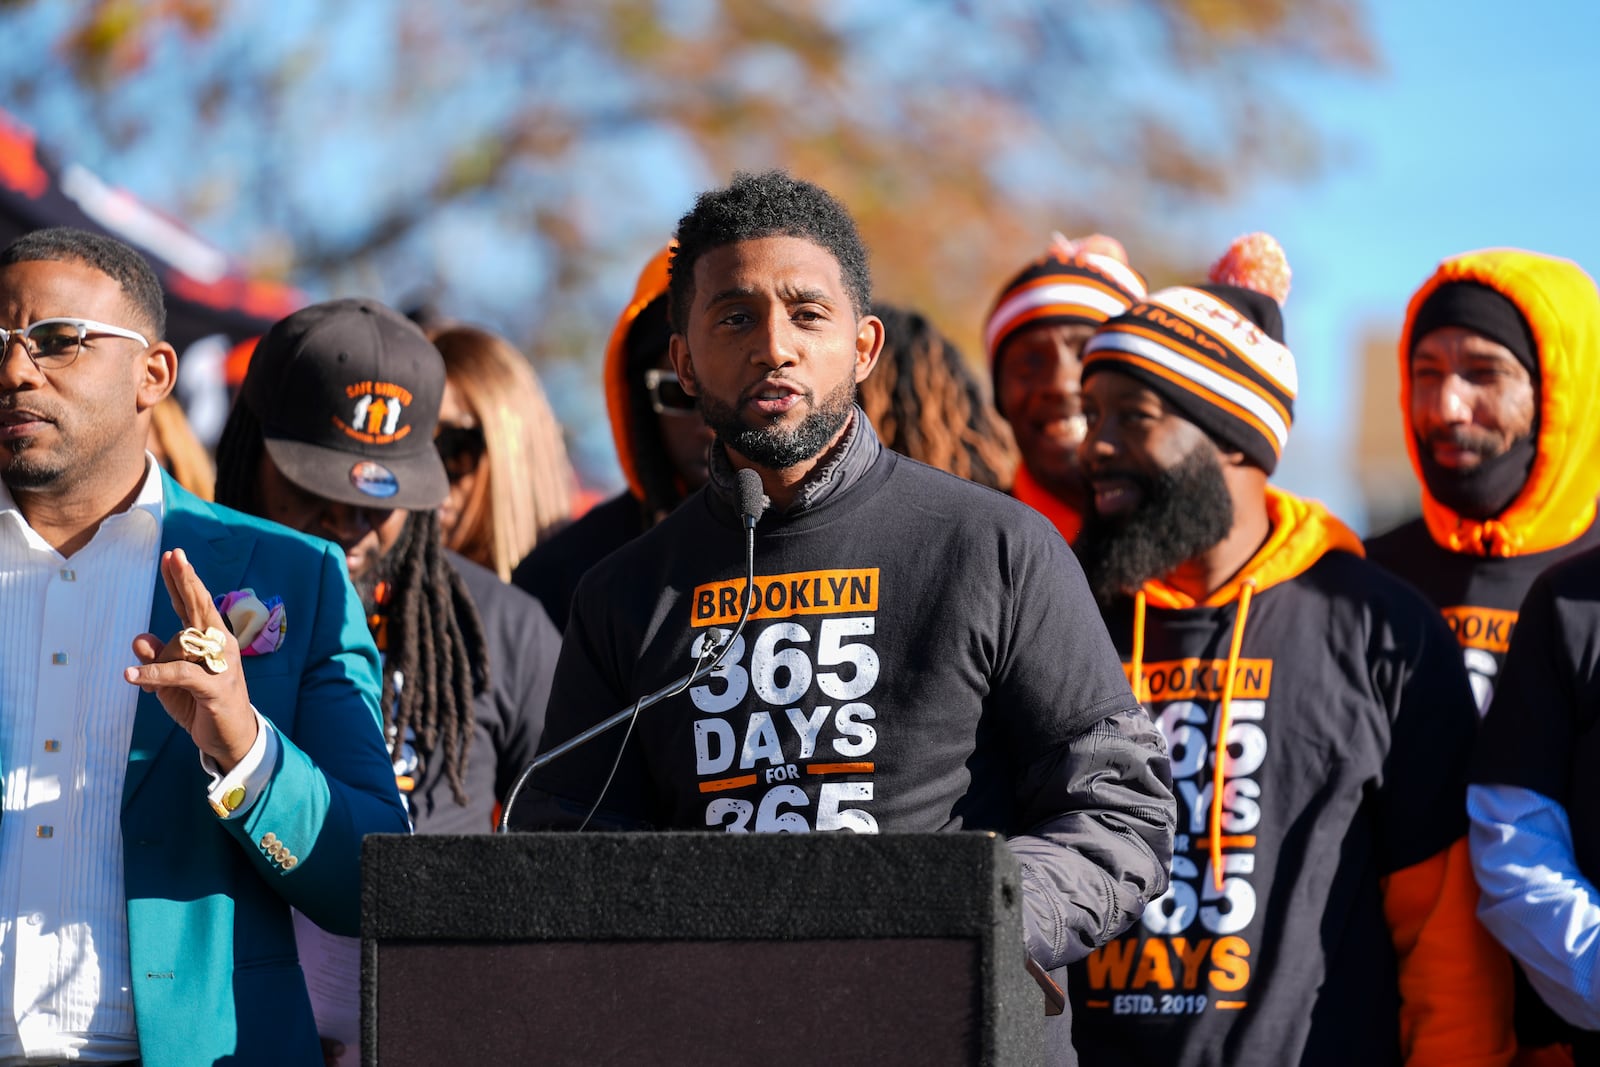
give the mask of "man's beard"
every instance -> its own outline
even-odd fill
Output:
[[[1217,456],[1202,443],[1178,464],[1154,476],[1124,469],[1096,470],[1096,477],[1125,479],[1137,485],[1140,497],[1134,509],[1126,514],[1102,518],[1089,508],[1081,534],[1074,546],[1094,596],[1103,606],[1135,592],[1147,581],[1162,577],[1222,540],[1233,527],[1234,517],[1231,498]]]
[[[1417,440],[1417,453],[1424,483],[1435,500],[1462,517],[1479,520],[1493,518],[1508,508],[1522,491],[1537,455],[1537,432],[1538,427],[1515,441],[1504,452],[1496,453],[1493,439],[1473,434],[1467,427],[1437,432],[1427,440]],[[1469,471],[1443,467],[1434,458],[1430,444],[1442,441],[1477,454],[1481,461]]]
[[[852,372],[822,399],[792,431],[773,425],[751,427],[742,420],[736,408],[703,393],[699,398],[699,407],[703,417],[724,445],[754,463],[769,470],[784,470],[812,459],[822,452],[842,429],[852,413],[856,394],[856,383]],[[815,394],[806,394],[809,401]]]
[[[66,471],[65,464],[58,462],[52,463],[43,452],[27,447],[27,442],[13,442],[11,448],[11,460],[0,473],[0,478],[9,490],[34,490],[45,489],[60,479]]]

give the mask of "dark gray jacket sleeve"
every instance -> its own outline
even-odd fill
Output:
[[[992,700],[1011,745],[1010,757],[1015,776],[1010,846],[1022,862],[1027,943],[1031,955],[1048,969],[1083,958],[1137,920],[1148,902],[1166,891],[1177,812],[1164,740],[1133,694],[1120,659],[1074,555],[1052,528],[1046,537],[1027,538],[1006,560],[1011,596],[1001,635],[1002,657]]]
[[[1021,791],[1034,815],[1042,816],[1027,833],[1011,836],[1009,843],[1022,865],[1026,942],[1030,954],[1048,969],[1082,959],[1138,920],[1146,904],[1166,891],[1169,876],[1176,811],[1164,741],[1144,711],[1136,707],[1106,717],[1029,768]]]

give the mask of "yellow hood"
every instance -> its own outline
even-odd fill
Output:
[[[1445,260],[1411,299],[1399,345],[1400,402],[1408,452],[1421,486],[1424,520],[1434,541],[1448,550],[1473,555],[1508,557],[1547,551],[1573,541],[1593,524],[1600,485],[1600,380],[1600,292],[1582,268],[1567,260],[1514,249],[1474,251]],[[1532,331],[1540,370],[1539,425],[1535,460],[1522,490],[1499,516],[1482,521],[1464,518],[1433,499],[1423,480],[1414,429],[1411,424],[1409,362],[1412,330],[1419,308],[1436,289],[1450,282],[1474,282],[1494,289],[1518,306]]]

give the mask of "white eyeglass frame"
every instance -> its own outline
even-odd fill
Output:
[[[78,348],[80,353],[84,343],[92,333],[139,341],[141,346],[148,348],[151,343],[140,333],[124,328],[92,320],[76,317],[54,317],[35,321],[26,327],[7,329],[0,326],[0,352],[8,351],[12,343],[20,340],[31,361],[38,367],[37,342],[28,335],[38,327],[59,324],[70,324],[78,329]],[[79,352],[75,352],[71,361],[60,366],[67,366],[77,358]]]
[[[680,377],[673,371],[659,368],[653,368],[645,370],[644,379],[652,408],[657,415],[684,416],[699,415],[698,408],[677,408],[664,404],[659,398],[658,388],[661,382],[672,382],[682,388]]]

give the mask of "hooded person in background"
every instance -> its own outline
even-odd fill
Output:
[[[1098,325],[1123,312],[1146,293],[1145,280],[1128,266],[1126,254],[1118,241],[1098,234],[1072,242],[1057,235],[1050,252],[1004,284],[986,323],[984,340],[993,375],[995,406],[1011,426],[1021,457],[1011,494],[1048,517],[1069,543],[1078,535],[1088,497],[1076,458],[1083,431],[1080,381],[1082,348]]]
[[[1366,543],[1369,558],[1416,584],[1445,615],[1462,647],[1480,712],[1487,709],[1522,601],[1535,577],[1553,564],[1600,543],[1595,500],[1600,491],[1600,359],[1595,332],[1600,326],[1600,294],[1587,274],[1570,261],[1511,249],[1466,253],[1443,261],[1410,301],[1400,347],[1400,398],[1409,455],[1421,484],[1423,516]]]
[[[625,491],[599,505],[537,547],[516,567],[511,582],[539,600],[558,629],[565,630],[577,582],[595,563],[650,528],[708,480],[707,451],[714,436],[673,371],[667,356],[670,331],[667,296],[668,261],[672,245],[666,246],[647,263],[638,280],[634,296],[619,317],[607,345],[604,370],[605,394],[618,460],[628,483]]]
[[[1576,1037],[1550,1006],[1572,1021],[1594,1027],[1596,1017],[1571,1011],[1573,990],[1583,987],[1568,950],[1585,924],[1568,925],[1570,905],[1584,898],[1570,833],[1554,834],[1549,820],[1566,821],[1564,774],[1551,778],[1543,769],[1578,759],[1573,695],[1583,690],[1583,636],[1589,630],[1578,578],[1528,593],[1542,571],[1600,544],[1595,501],[1600,483],[1600,293],[1585,271],[1568,261],[1511,248],[1466,253],[1444,261],[1411,299],[1400,348],[1401,398],[1410,454],[1422,485],[1423,517],[1368,543],[1370,556],[1418,585],[1447,617],[1463,649],[1481,711],[1490,709],[1468,800],[1475,868],[1484,893],[1480,916],[1520,963],[1515,1009],[1520,1064],[1572,1062],[1563,1047]],[[1525,645],[1520,681],[1514,681],[1507,649]],[[1534,608],[1535,633],[1521,637],[1524,596]],[[1537,908],[1524,899],[1532,881],[1550,888]],[[1515,690],[1498,697],[1502,669]]]
[[[1362,559],[1358,538],[1326,510],[1269,485],[1291,425],[1298,379],[1277,303],[1287,291],[1287,266],[1274,240],[1254,234],[1237,243],[1212,272],[1213,284],[1161,290],[1100,328],[1085,348],[1083,383],[1087,433],[1080,456],[1093,501],[1076,548],[1134,684],[1167,739],[1180,806],[1170,887],[1133,928],[1073,969],[1074,1039],[1086,1063],[1276,1065],[1504,1064],[1511,1056],[1508,961],[1472,916],[1476,896],[1465,849],[1464,780],[1475,727],[1470,691],[1447,626],[1413,589]]]

